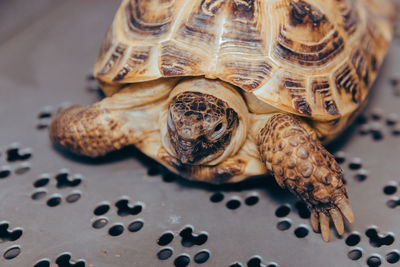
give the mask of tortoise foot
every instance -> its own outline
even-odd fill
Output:
[[[343,236],[344,230],[344,226],[343,215],[351,224],[354,220],[354,217],[352,209],[349,202],[347,198],[345,198],[335,203],[333,203],[329,206],[323,208],[321,207],[315,207],[311,208],[311,217],[310,219],[312,227],[315,232],[321,231],[321,234],[324,241],[329,241],[330,235],[330,218],[331,218],[338,234]]]
[[[311,222],[313,229],[317,232],[320,225],[322,236],[325,241],[329,241],[329,226],[330,218],[333,220],[335,227],[340,235],[344,233],[344,226],[342,215],[350,222],[353,222],[354,218],[352,210],[348,200],[346,189],[342,179],[343,177],[342,171],[331,154],[317,141],[312,138],[312,134],[305,129],[297,119],[290,115],[282,114],[276,114],[271,117],[261,131],[258,137],[258,146],[261,156],[267,167],[274,175],[276,180],[281,187],[287,188],[299,198],[307,203],[312,210]]]

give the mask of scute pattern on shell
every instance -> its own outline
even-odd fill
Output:
[[[183,76],[202,76],[224,80],[254,94],[263,101],[284,111],[324,121],[350,116],[362,103],[366,98],[386,53],[392,34],[391,21],[394,17],[395,10],[389,0],[279,0],[275,1],[259,0],[124,0],[105,39],[100,56],[95,66],[95,76],[105,83],[128,83],[152,80],[162,77]]]

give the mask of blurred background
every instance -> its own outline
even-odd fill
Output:
[[[56,0],[37,0],[33,1],[19,0],[0,0],[0,42],[4,41],[12,35],[20,31],[30,23],[48,11],[62,3],[64,1]]]

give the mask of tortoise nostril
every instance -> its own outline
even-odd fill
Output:
[[[188,157],[184,156],[181,156],[180,160],[182,164],[187,164],[189,161]]]

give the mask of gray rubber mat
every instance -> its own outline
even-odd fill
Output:
[[[61,266],[211,266],[374,266],[400,266],[400,118],[400,29],[375,86],[371,101],[365,112],[342,137],[329,147],[344,169],[347,186],[356,220],[353,225],[346,225],[346,233],[340,238],[331,231],[331,241],[327,244],[310,227],[308,210],[289,193],[279,188],[270,175],[241,184],[217,187],[185,181],[165,172],[159,165],[147,159],[132,147],[102,159],[92,160],[77,157],[54,148],[49,141],[46,127],[59,108],[69,104],[90,104],[101,98],[96,83],[89,76],[103,37],[120,2],[107,0],[72,0],[67,1],[34,1],[39,5],[34,10],[28,5],[8,1],[15,15],[0,18],[2,28],[0,51],[0,266]],[[1,8],[8,8],[7,1],[0,3]]]

